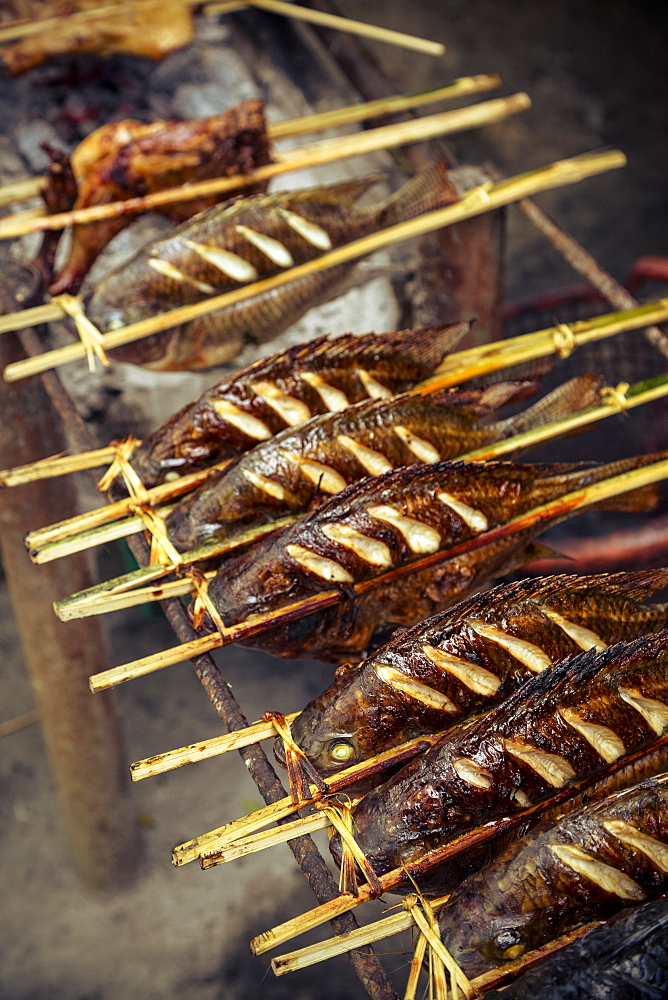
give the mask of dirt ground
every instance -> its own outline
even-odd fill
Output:
[[[314,900],[285,846],[205,873],[192,864],[176,870],[169,862],[172,846],[262,804],[239,758],[229,755],[141,782],[134,787],[135,806],[142,825],[142,858],[138,877],[132,886],[107,898],[88,895],[76,877],[38,724],[2,739],[0,758],[0,826],[4,856],[0,872],[0,999],[5,1000],[256,1000],[352,1000],[364,996],[345,959],[279,980],[272,975],[266,958],[251,958],[246,945],[251,936],[312,905]],[[472,161],[490,157],[512,173],[590,149],[615,146],[628,153],[627,170],[543,197],[540,201],[621,280],[641,254],[667,255],[665,174],[667,122],[665,29],[668,18],[658,5],[617,0],[476,0],[472,4],[457,0],[376,0],[363,5],[343,0],[342,12],[445,42],[447,54],[437,61],[380,46],[373,49],[403,91],[417,90],[466,73],[499,72],[506,93],[525,89],[534,100],[530,113],[484,132],[461,136],[454,146],[459,157]],[[188,665],[184,663],[120,688],[116,697],[124,727],[128,762],[221,732],[220,724]],[[289,711],[300,707],[329,683],[331,668],[317,664],[289,664],[237,648],[217,658],[247,716],[256,719],[268,708]],[[573,281],[571,273],[522,220],[513,219],[509,236],[508,287],[510,299],[542,293]],[[0,586],[0,701],[3,721],[30,710],[33,705],[5,585]],[[109,624],[112,664],[168,646],[172,635],[158,613],[120,615]],[[385,960],[401,985],[410,958],[399,948]]]

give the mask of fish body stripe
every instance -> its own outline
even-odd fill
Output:
[[[416,680],[396,669],[382,664],[375,663],[373,668],[379,679],[393,688],[429,708],[458,714],[459,708],[446,695]]]
[[[484,622],[474,619],[467,619],[466,624],[478,635],[500,646],[521,663],[535,673],[540,673],[552,664],[550,657],[538,646],[521,638],[514,636]]]
[[[316,390],[322,400],[328,411],[335,412],[345,409],[350,405],[347,397],[341,390],[327,383],[319,374],[305,371],[300,371],[298,374],[300,379]]]
[[[278,500],[285,500],[287,495],[284,487],[279,483],[267,477],[247,469],[243,469],[242,473],[245,479],[262,492]]]
[[[439,501],[459,515],[466,524],[474,531],[480,533],[489,529],[489,523],[487,518],[482,511],[474,508],[446,492],[442,491],[437,494]]]
[[[575,772],[569,761],[559,755],[546,752],[524,742],[509,740],[501,740],[505,750],[518,760],[532,768],[535,772],[549,784],[556,788],[564,787],[568,782],[573,780],[576,776]]]
[[[330,494],[341,492],[348,485],[345,479],[335,469],[311,459],[305,459],[291,451],[283,450],[282,454],[290,460],[298,464],[301,473],[322,492]]]
[[[236,225],[235,230],[265,255],[271,262],[280,267],[287,268],[292,267],[294,263],[293,257],[287,248],[282,243],[275,239],[244,225]]]
[[[377,476],[392,470],[392,465],[384,455],[356,441],[348,435],[340,434],[337,437],[339,444],[357,460],[370,475]]]
[[[187,239],[183,243],[206,262],[233,280],[240,282],[247,282],[257,280],[258,274],[254,266],[238,255],[228,250],[211,245],[203,245]]]
[[[272,381],[261,381],[250,384],[252,391],[276,413],[289,427],[304,423],[310,419],[311,412],[307,404],[300,400],[283,392]]]
[[[392,555],[388,546],[383,542],[366,535],[345,524],[333,523],[322,526],[322,532],[327,538],[343,546],[368,563],[375,566],[388,567],[392,565]]]
[[[601,825],[614,837],[622,843],[643,854],[658,868],[664,872],[668,872],[668,845],[625,822],[618,820],[604,820]]]
[[[441,456],[437,449],[428,441],[417,436],[407,428],[397,424],[393,429],[395,434],[397,435],[419,461],[427,463],[439,461]]]
[[[302,546],[290,544],[286,548],[287,553],[300,565],[308,571],[330,582],[349,583],[353,582],[353,578],[346,569],[334,560],[322,556]]]
[[[583,650],[585,651],[591,648],[598,650],[603,650],[607,648],[607,644],[597,634],[583,626],[570,621],[548,607],[540,606],[540,610]]]
[[[606,762],[611,763],[625,754],[626,749],[622,740],[614,731],[605,726],[589,722],[582,718],[575,710],[569,708],[560,710],[560,715],[565,722],[579,733]]]
[[[364,369],[358,368],[354,371],[362,383],[362,384],[368,396],[373,399],[380,399],[389,398],[394,394],[387,388],[379,382]]]
[[[493,696],[501,684],[501,680],[488,670],[464,659],[452,656],[425,642],[422,646],[422,652],[439,670],[448,672],[472,691],[487,697]]]
[[[211,284],[202,281],[192,276],[181,270],[169,262],[157,257],[153,257],[148,259],[148,266],[158,273],[177,282],[189,284],[204,294],[213,294],[216,290]]]
[[[321,250],[329,250],[333,246],[331,238],[325,230],[296,213],[279,206],[278,212],[285,220],[290,227],[295,232],[312,245]]]
[[[411,551],[416,554],[427,554],[437,551],[440,545],[441,538],[440,533],[430,526],[422,522],[404,515],[399,511],[388,505],[378,505],[367,508],[367,512],[373,519],[382,521],[396,528],[404,538]]]
[[[273,436],[271,430],[263,421],[226,400],[214,400],[211,405],[217,415],[236,428],[256,440],[266,440]]]
[[[641,692],[626,688],[619,688],[618,691],[621,698],[636,711],[641,715],[657,735],[662,735],[668,727],[668,705],[655,699],[645,697]]]
[[[593,882],[605,891],[612,893],[622,899],[641,902],[647,896],[638,883],[625,873],[599,860],[586,852],[579,845],[549,844],[549,848],[562,863],[589,881]]]

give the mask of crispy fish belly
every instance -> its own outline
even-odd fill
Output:
[[[410,394],[356,404],[338,412],[322,414],[293,429],[289,429],[259,444],[179,502],[166,520],[170,538],[181,551],[187,551],[216,537],[227,537],[239,527],[265,523],[287,513],[306,510],[316,498],[341,492],[351,483],[417,462],[429,463],[452,458],[481,445],[512,435],[517,431],[571,411],[574,401],[595,399],[600,383],[598,375],[574,379],[518,416],[492,423],[488,420],[493,409],[523,394],[526,387],[521,383],[500,383],[483,390],[460,391],[444,390],[423,394]]]
[[[301,424],[317,414],[336,411],[367,399],[383,399],[404,391],[432,375],[443,358],[470,329],[470,323],[463,322],[444,326],[361,335],[346,334],[335,338],[324,336],[307,343],[291,346],[225,378],[182,409],[144,441],[132,457],[132,464],[146,486],[158,485],[169,474],[186,474],[247,451],[258,443],[289,427]]]
[[[543,824],[511,845],[494,860],[464,882],[449,905],[438,916],[443,942],[470,979],[542,946],[568,932],[593,921],[605,920],[620,910],[658,896],[668,890],[668,774],[663,774],[570,813],[550,826]]]
[[[546,667],[589,648],[600,649],[668,626],[668,604],[645,605],[654,592],[668,585],[668,569],[589,576],[563,575],[529,579],[498,586],[398,634],[360,664],[340,666],[333,684],[310,703],[291,725],[292,736],[324,777],[420,735],[447,730],[473,712],[491,707]]]
[[[336,586],[344,592],[343,600],[334,607],[264,631],[251,639],[252,644],[284,657],[314,657],[338,661],[367,652],[375,630],[386,623],[411,625],[455,603],[482,583],[532,557],[532,538],[547,527],[547,522],[439,565],[407,575],[356,595],[346,588],[428,555],[448,549],[570,490],[653,461],[644,456],[605,466],[587,468],[558,465],[518,465],[508,462],[444,462],[413,466],[364,481],[338,493],[274,537],[254,544],[247,552],[222,565],[209,591],[227,626],[245,620],[251,614],[271,611]],[[617,510],[652,509],[658,493],[653,489],[632,492],[610,502]]]
[[[188,121],[160,120],[147,124],[130,118],[110,123],[94,131],[74,150],[70,161],[79,187],[74,209],[85,208],[145,195],[172,187],[216,177],[247,173],[272,161],[262,101],[251,98],[209,118]],[[77,292],[90,266],[110,240],[135,219],[137,215],[119,213],[114,218],[73,227],[72,242],[68,257],[49,290],[52,295]],[[221,200],[215,196],[153,209],[175,221],[188,219]],[[242,190],[245,194],[265,192],[267,182]],[[226,200],[236,193],[231,191],[225,194]]]
[[[668,990],[668,898],[664,897],[623,910],[604,924],[591,930],[564,949],[543,960],[537,967],[527,972],[516,982],[499,991],[484,993],[487,1000],[532,1000],[548,997],[552,1000],[662,1000]]]
[[[302,190],[244,198],[206,210],[162,240],[151,243],[98,284],[87,302],[87,314],[100,329],[108,331],[182,305],[201,301],[313,259],[328,250],[375,231],[457,200],[444,165],[439,164],[412,178],[391,197],[372,207],[358,207],[356,202],[379,178],[368,177]],[[269,339],[318,301],[322,301],[355,267],[345,264],[304,278],[250,300],[113,351],[115,359],[147,364],[155,368],[199,368],[230,361],[246,338]]]
[[[668,727],[668,630],[627,642],[620,642],[602,651],[592,649],[541,672],[470,728],[455,727],[431,750],[409,763],[386,783],[370,793],[354,812],[355,836],[374,868],[380,873],[416,860],[429,850],[448,843],[470,829],[542,802],[547,809],[554,795],[581,780],[605,779],[607,772],[624,768],[625,758],[639,750],[650,756],[658,739]],[[438,867],[438,884],[446,891],[483,861],[464,854]]]

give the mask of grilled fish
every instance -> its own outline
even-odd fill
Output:
[[[313,259],[326,251],[372,232],[458,200],[443,164],[436,165],[411,179],[389,198],[371,207],[359,207],[356,202],[379,178],[365,177],[309,189],[250,197],[206,210],[163,239],[151,243],[100,282],[87,301],[87,314],[102,331],[112,330],[178,306],[198,302]],[[221,364],[234,357],[246,338],[266,341],[287,327],[310,307],[333,295],[340,282],[349,276],[355,264],[342,264],[291,283],[281,288],[114,350],[114,359],[139,363],[161,370],[196,369]]]
[[[499,383],[483,390],[456,391],[446,390],[362,402],[339,412],[322,414],[293,429],[288,429],[258,445],[227,468],[211,476],[204,485],[181,500],[166,520],[170,538],[181,551],[188,551],[215,538],[229,536],[236,528],[266,523],[291,512],[306,510],[317,497],[341,492],[348,485],[366,477],[379,475],[398,467],[450,459],[476,447],[511,436],[533,426],[570,414],[574,407],[592,405],[597,399],[602,380],[593,374],[570,381],[518,416],[493,423],[489,422],[490,412],[525,393],[526,384]]]
[[[546,666],[590,648],[600,649],[624,639],[630,639],[668,626],[668,604],[645,605],[653,593],[668,585],[668,569],[591,576],[557,575],[502,584],[394,636],[367,660],[338,668],[334,683],[304,709],[292,724],[292,735],[323,777],[423,734],[447,730],[469,714],[497,703]]]
[[[130,118],[105,125],[91,133],[72,153],[71,166],[79,188],[73,208],[78,209],[142,196],[174,186],[220,176],[248,173],[257,167],[272,162],[262,100],[252,99],[240,103],[217,115],[193,121],[159,120],[148,124]],[[74,294],[94,261],[110,240],[135,219],[137,215],[118,213],[115,218],[73,227],[72,242],[68,257],[49,290],[52,295],[68,292]],[[153,209],[176,222],[188,219],[221,200],[215,196]],[[242,189],[245,194],[265,192],[267,185],[265,181],[252,188]],[[233,192],[227,192],[225,201],[232,197]]]
[[[357,336],[350,333],[333,339],[327,336],[287,348],[225,378],[182,409],[144,441],[132,458],[132,463],[146,487],[157,485],[169,474],[186,474],[246,451],[259,442],[285,429],[302,423],[317,414],[341,409],[350,404],[373,398],[383,399],[405,390],[431,376],[443,358],[470,329],[470,322],[444,326]]]
[[[376,871],[381,873],[412,861],[470,829],[541,802],[548,804],[554,795],[582,778],[605,777],[609,769],[635,751],[645,749],[648,756],[668,725],[668,629],[628,642],[620,642],[602,651],[592,649],[542,671],[473,726],[456,726],[432,749],[409,763],[387,782],[371,792],[354,811],[355,837]],[[439,867],[439,884],[446,892],[482,860],[468,852]]]
[[[448,549],[572,489],[651,463],[652,457],[644,456],[604,466],[518,465],[507,462],[442,462],[408,467],[352,485],[274,537],[257,541],[244,553],[222,564],[208,591],[227,626],[336,586],[342,589],[433,553]],[[374,631],[385,623],[410,625],[452,605],[486,581],[533,557],[533,539],[549,524],[545,522],[444,563],[402,577],[343,600],[337,606],[267,630],[254,637],[251,643],[279,655],[313,657],[336,661],[361,656],[369,649]],[[607,509],[649,509],[656,503],[657,491],[653,489],[631,492],[610,502]]]
[[[540,965],[524,974],[521,979],[502,990],[485,993],[486,1000],[534,1000],[538,997],[554,1000],[664,1000],[668,993],[668,898],[664,897],[622,911],[603,925],[592,930],[563,950],[542,961]]]
[[[493,861],[468,878],[438,917],[444,944],[470,979],[593,921],[605,920],[621,909],[651,899],[668,890],[668,774],[662,774],[563,816],[557,823],[543,824],[502,851]]]

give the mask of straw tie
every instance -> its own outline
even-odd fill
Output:
[[[630,387],[629,383],[624,382],[620,382],[616,387],[608,386],[603,387],[600,392],[601,399],[603,403],[618,410],[621,413],[625,413],[628,409],[628,391]]]
[[[329,799],[315,804],[315,808],[324,811],[332,825],[341,837],[342,859],[340,872],[339,889],[341,893],[358,896],[358,886],[355,868],[356,863],[376,897],[381,895],[383,891],[383,886],[362,849],[356,841],[353,834],[353,824],[352,809],[349,804],[336,799]]]
[[[192,581],[193,589],[196,595],[192,610],[192,624],[195,630],[202,628],[205,612],[208,614],[218,631],[223,633],[225,626],[219,613],[209,594],[209,582],[205,576],[200,570],[193,566],[188,569],[186,576]]]
[[[145,489],[134,469],[130,464],[130,459],[141,442],[131,435],[121,440],[111,442],[110,446],[114,451],[114,457],[106,472],[96,485],[99,492],[106,492],[118,477],[122,477],[125,482],[129,492],[131,491],[130,482],[134,483],[134,489]]]
[[[553,341],[555,353],[562,359],[569,357],[577,345],[575,334],[570,326],[564,323],[560,323],[555,326],[553,334]]]
[[[291,733],[290,723],[282,713],[271,711],[263,713],[262,721],[273,723],[277,733],[282,738],[285,755],[285,764],[288,776],[291,800],[296,805],[312,801],[313,795],[308,783],[314,784],[320,794],[325,795],[329,789],[318,773],[314,766],[295,741]]]
[[[471,1000],[477,995],[472,985],[454,958],[445,947],[440,937],[440,929],[432,907],[422,894],[418,890],[405,898],[402,905],[411,915],[420,931],[420,935],[417,942],[404,1000],[414,1000],[420,971],[422,966],[426,949],[429,949],[430,996],[438,1000]],[[450,980],[449,988],[447,981],[448,975]]]
[[[94,372],[95,368],[95,358],[97,357],[105,367],[109,366],[110,362],[104,350],[104,339],[102,334],[99,330],[86,315],[80,298],[64,293],[52,298],[52,304],[60,307],[66,315],[73,320],[75,327],[86,353],[89,371]]]

